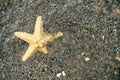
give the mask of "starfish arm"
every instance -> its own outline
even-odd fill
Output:
[[[23,61],[26,61],[31,55],[32,57],[32,53],[33,55],[37,50],[35,46],[34,45],[30,45],[22,58]]]
[[[29,43],[35,42],[36,41],[33,35],[25,32],[15,32],[14,35],[19,38]]]
[[[57,32],[59,33],[49,34],[44,34],[44,41],[49,42],[53,41],[53,40],[58,38],[64,35],[63,34],[62,32]]]
[[[36,20],[34,32],[35,36],[38,37],[43,33],[43,25],[42,16],[38,16]]]
[[[54,37],[50,37],[52,38],[48,41],[53,41],[53,40],[58,38],[64,35],[63,34],[62,32],[57,32],[59,33],[54,33],[52,36]]]
[[[41,51],[45,54],[49,53],[48,52],[46,46],[38,49],[40,50],[38,51]]]
[[[61,32],[59,32],[53,36],[56,38],[63,36],[63,33]]]

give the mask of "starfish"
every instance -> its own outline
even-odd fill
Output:
[[[30,56],[38,51],[40,51],[44,53],[45,54],[49,53],[48,52],[46,47],[48,43],[59,37],[63,36],[63,33],[61,32],[56,33],[52,34],[46,33],[43,31],[43,24],[42,17],[40,16],[38,16],[36,20],[35,26],[34,33],[32,34],[24,32],[15,32],[14,35],[19,38],[29,43],[29,46],[27,50],[22,58],[22,61],[26,61],[29,57],[32,57]]]

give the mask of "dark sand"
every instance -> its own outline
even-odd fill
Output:
[[[116,13],[116,9],[120,9],[120,0],[0,0],[0,80],[120,80],[120,61],[115,60],[115,56],[120,56],[119,37],[118,32],[120,25],[120,14]],[[35,21],[37,16],[42,16],[44,23],[44,31],[47,32],[52,33],[60,31],[64,33],[64,36],[52,42],[48,45],[48,55],[43,54],[42,52],[38,52],[35,54],[25,62],[22,61],[21,58],[23,56],[29,45],[21,39],[16,38],[13,34],[16,31],[23,31],[33,33]],[[56,75],[64,70],[66,75],[58,77]],[[86,57],[90,59],[89,61],[85,61]]]

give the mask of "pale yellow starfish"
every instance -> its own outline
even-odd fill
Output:
[[[23,61],[25,61],[33,54],[38,51],[41,51],[46,54],[48,53],[46,46],[48,43],[59,37],[63,36],[63,33],[61,32],[56,33],[52,34],[45,33],[43,30],[43,23],[42,18],[43,17],[39,16],[38,15],[35,25],[34,33],[32,34],[24,32],[15,32],[14,35],[19,38],[29,43],[29,46],[27,50],[22,58]]]

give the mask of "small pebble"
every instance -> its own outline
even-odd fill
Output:
[[[102,37],[104,41],[105,36],[102,36]]]
[[[117,14],[120,14],[120,9],[116,9]]]
[[[57,73],[57,75],[55,76],[60,77],[62,73]]]
[[[90,59],[91,58],[88,57],[84,58],[86,62],[90,60]]]
[[[64,71],[62,71],[62,75],[65,76],[66,75]]]
[[[66,75],[64,71],[60,72],[62,73],[57,73],[57,75],[55,76],[60,77],[61,75],[64,76]]]
[[[120,61],[120,57],[118,55],[117,57],[116,55],[115,60]]]

